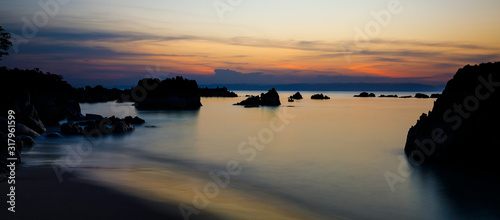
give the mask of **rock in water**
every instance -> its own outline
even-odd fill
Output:
[[[281,105],[279,95],[275,89],[273,88],[266,93],[262,93],[260,98],[261,100],[260,106],[277,106]]]
[[[500,154],[500,78],[500,62],[495,63],[488,63],[472,66],[468,65],[458,70],[455,76],[448,83],[441,96],[437,99],[431,112],[422,115],[415,125],[409,130],[405,147],[405,152],[412,164],[421,164],[428,161],[433,161],[456,165],[500,171],[500,166],[497,161]]]
[[[61,132],[62,134],[73,135],[81,135],[83,130],[80,126],[81,125],[78,125],[73,122],[69,122],[61,125]]]
[[[201,100],[198,86],[196,81],[185,79],[179,76],[175,78],[167,79],[161,81],[158,79],[146,79],[140,80],[135,90],[137,93],[134,98],[136,108],[140,110],[193,110],[198,109],[202,106],[200,100]]]
[[[419,93],[418,92],[415,96],[415,98],[421,98],[425,99],[426,98],[430,98],[430,96],[425,94]]]
[[[354,95],[354,97],[375,97],[377,96],[373,93],[361,92],[363,93],[361,93],[358,95]]]
[[[126,123],[138,125],[146,123],[144,122],[146,121],[142,119],[137,116],[135,117],[129,116],[127,116],[123,119]]]
[[[113,132],[119,134],[129,132],[134,130],[135,128],[134,126],[122,120],[118,120],[120,121],[116,121],[113,125],[114,129]]]
[[[281,105],[279,95],[276,90],[273,88],[266,93],[261,93],[260,97],[258,96],[251,96],[245,100],[241,102],[234,104],[235,105],[243,105],[246,107],[270,106],[279,106]]]
[[[326,100],[331,98],[326,95],[320,94],[315,94],[311,96],[311,99],[316,100]]]
[[[300,93],[301,92],[298,92],[293,95],[289,97],[296,100],[300,100],[304,98],[303,97]]]

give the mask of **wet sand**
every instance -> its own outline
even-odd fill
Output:
[[[82,173],[85,177],[102,183],[102,184],[136,196],[149,199],[154,202],[184,204],[192,207],[196,207],[193,202],[195,195],[192,189],[197,188],[204,194],[204,188],[211,180],[200,177],[199,173],[194,173],[186,170],[170,169],[144,168],[122,169],[107,169],[100,168],[98,169],[88,169]],[[241,186],[239,183],[231,182],[229,187],[219,190],[219,193],[213,198],[206,197],[210,204],[205,209],[198,209],[200,216],[192,215],[204,219],[201,215],[209,213],[224,219],[295,219],[299,220],[308,219],[325,219],[325,217],[309,211],[274,196],[261,192],[257,189],[250,186]],[[327,219],[342,219],[330,216]]]
[[[63,183],[59,182],[51,166],[36,166],[34,167],[19,167],[16,174],[16,213],[8,212],[6,203],[9,185],[5,182],[0,183],[0,193],[5,200],[2,204],[0,213],[3,219],[90,219],[184,219],[179,209],[179,204],[183,203],[193,207],[193,188],[202,189],[209,180],[195,176],[198,175],[185,170],[169,170],[153,168],[79,168],[70,175],[65,174]],[[260,192],[256,189],[249,188],[245,192],[228,187],[220,190],[220,194],[216,197],[209,200],[209,204],[205,209],[200,209],[198,214],[192,215],[188,219],[324,219],[317,214],[305,211],[298,207],[272,196]]]
[[[38,166],[25,168],[21,167],[17,170],[16,177],[16,214],[7,210],[8,204],[6,203],[9,186],[7,182],[0,183],[0,193],[2,198],[0,215],[2,219],[36,219],[40,220],[45,219],[50,219],[54,220],[61,219],[75,220],[84,219],[183,219],[178,209],[177,204],[170,204],[163,202],[157,202],[128,195],[124,193],[110,188],[97,185],[93,182],[81,179],[75,175],[66,175],[64,180],[61,184],[57,178],[52,167],[46,166]],[[219,219],[219,218],[207,212],[189,219]]]

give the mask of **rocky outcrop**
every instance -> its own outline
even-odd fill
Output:
[[[272,89],[267,92],[268,93],[263,93],[262,92],[260,96],[251,96],[247,98],[247,99],[233,105],[242,105],[246,107],[250,107],[269,106],[280,106],[281,104],[280,100],[279,95],[276,90],[273,87]]]
[[[500,154],[500,113],[500,62],[495,63],[488,63],[472,66],[468,65],[458,70],[455,76],[448,83],[442,94],[435,102],[433,109],[427,114],[422,114],[416,125],[411,127],[408,133],[404,151],[412,164],[421,164],[428,161],[442,162],[448,164],[455,164],[484,169],[492,169],[500,172],[500,167],[497,161]]]
[[[432,98],[438,98],[442,95],[440,94],[433,94],[429,97]]]
[[[140,110],[192,110],[199,109],[201,106],[199,90],[197,83],[193,80],[183,79],[185,78],[179,76],[175,78],[167,79],[161,81],[158,79],[144,79],[139,81],[135,90],[138,94],[135,95],[135,107]]]
[[[31,70],[15,69],[8,69],[4,67],[0,67],[0,74],[4,77],[1,88],[9,88],[9,91],[2,94],[7,94],[7,102],[0,103],[0,116],[5,117],[8,109],[16,109],[22,116],[22,123],[36,131],[41,133],[45,131],[45,125],[56,125],[60,121],[71,115],[76,115],[80,113],[80,108],[75,96],[75,89],[65,81],[63,80],[62,76],[43,72],[38,69]]]
[[[206,88],[200,88],[200,96],[203,97],[237,97],[239,96],[235,93],[231,91],[229,91],[226,87],[218,88],[220,87],[214,88],[210,88],[204,87]]]
[[[117,100],[124,101],[122,98],[122,94],[124,94],[124,91],[115,88],[111,89],[105,88],[100,85],[98,85],[94,87],[87,86],[83,88],[80,88],[76,89],[76,97],[78,102],[81,103],[97,103],[113,101]],[[125,101],[129,101],[131,100],[127,100]]]
[[[358,95],[354,95],[354,97],[375,97],[377,96],[373,93],[361,92],[363,93],[361,93]]]
[[[299,93],[301,92],[298,92],[294,94],[295,95],[290,96],[290,98],[295,100],[299,100],[303,99],[303,96]]]
[[[99,115],[91,114],[86,114],[86,120],[80,121],[71,121],[62,125],[61,126],[61,133],[67,135],[83,135],[87,133],[91,133],[96,130],[100,133],[105,134],[118,134],[127,133],[135,130],[135,125],[145,124],[144,120],[136,116],[137,117],[128,116],[123,119],[118,118],[114,116],[110,117],[104,117]],[[57,134],[52,137],[58,137]]]
[[[146,121],[142,119],[136,116],[137,117],[128,116],[123,119],[126,123],[127,123],[139,125],[140,124],[144,124],[145,122]]]
[[[331,98],[326,95],[320,94],[315,94],[311,96],[311,99],[316,100],[327,100]]]
[[[425,94],[419,93],[418,92],[415,96],[415,98],[424,98],[422,99],[430,98],[430,96]]]
[[[61,130],[61,134],[70,135],[79,135],[83,134],[83,129],[80,125],[76,124],[73,122],[69,122],[62,124],[60,128]]]
[[[263,106],[281,106],[279,94],[278,95],[277,91],[273,88],[266,93],[261,93],[260,98],[261,102],[260,105]]]

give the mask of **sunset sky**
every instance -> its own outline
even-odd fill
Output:
[[[341,82],[411,82],[431,84],[444,84],[461,67],[467,64],[500,61],[500,0],[442,0],[438,1],[424,0],[237,0],[147,0],[140,1],[120,0],[99,1],[95,0],[43,0],[39,2],[59,3],[47,7],[35,0],[18,0],[0,2],[0,25],[9,32],[13,33],[18,46],[10,50],[10,56],[2,57],[1,66],[39,69],[62,75],[74,85],[99,84],[114,86],[134,84],[140,78],[149,76],[147,68],[156,71],[159,77],[182,75],[196,79],[203,83],[216,83],[215,70],[222,70],[242,76],[252,73],[264,83]]]

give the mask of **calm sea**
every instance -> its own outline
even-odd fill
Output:
[[[237,162],[242,169],[240,174],[231,176],[228,188],[250,194],[259,193],[271,196],[285,202],[275,206],[292,205],[327,218],[342,217],[353,219],[469,219],[473,218],[490,219],[500,218],[498,180],[496,176],[477,174],[446,168],[410,168],[403,153],[407,132],[421,114],[431,109],[435,99],[369,98],[353,98],[354,92],[325,92],[333,99],[320,101],[310,99],[311,93],[303,92],[304,100],[288,102],[286,98],[294,93],[280,91],[282,107],[245,108],[231,105],[244,99],[246,94],[258,94],[254,91],[235,91],[241,96],[237,98],[202,98],[203,107],[197,111],[136,111],[130,103],[81,104],[82,112],[112,116],[136,115],[146,120],[147,124],[138,126],[131,134],[106,136],[95,145],[76,155],[71,155],[69,148],[86,145],[83,137],[66,137],[62,139],[38,138],[36,147],[26,154],[25,162],[27,166],[41,164],[71,164],[70,168],[105,168],[124,169],[151,168],[150,172],[174,167],[202,179],[209,179],[209,173],[225,170],[228,162]],[[161,185],[165,178],[148,179]],[[415,94],[398,92],[399,96]],[[395,94],[389,92],[376,94]],[[192,192],[183,192],[189,196]]]

